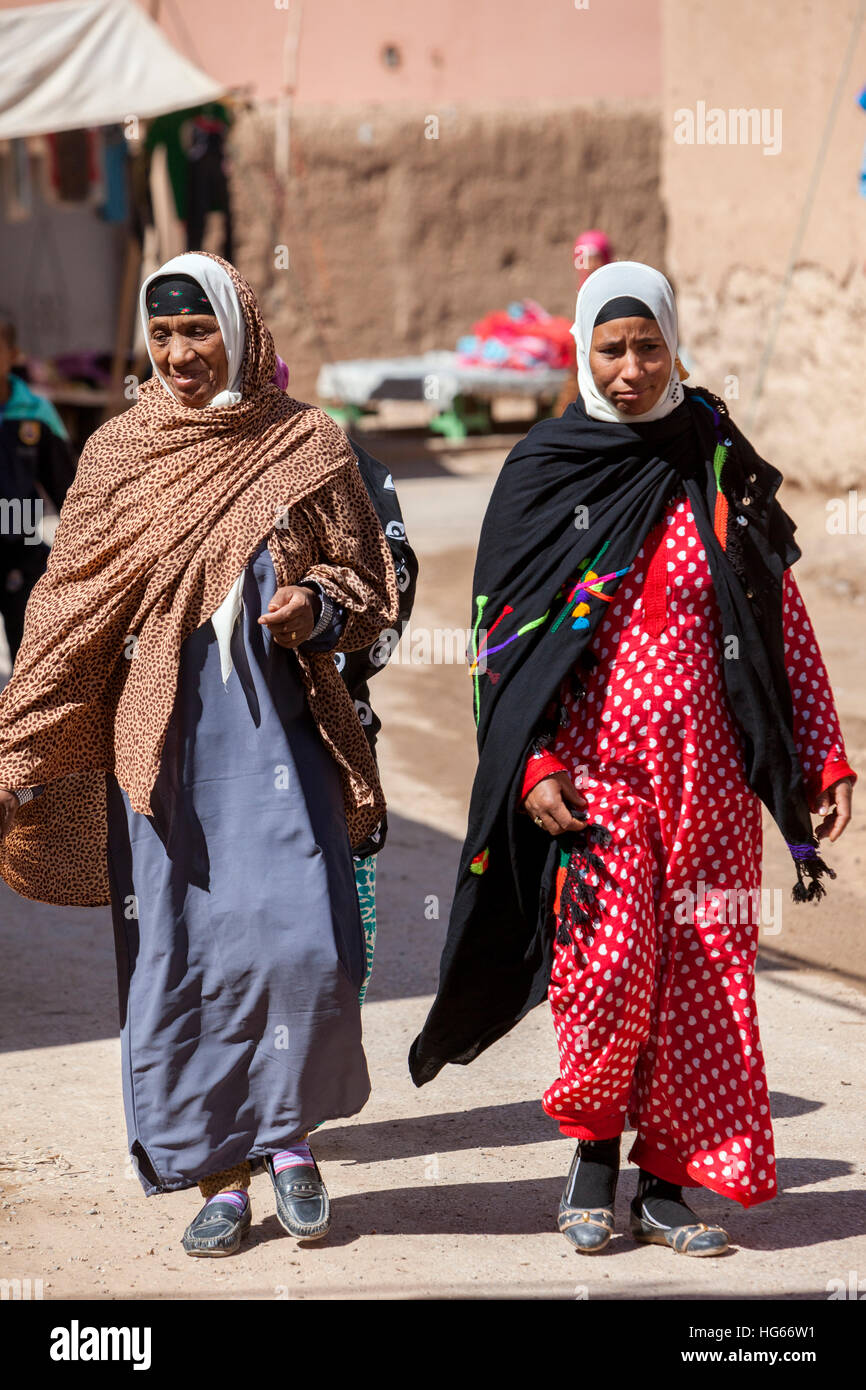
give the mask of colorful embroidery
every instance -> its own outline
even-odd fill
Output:
[[[720,435],[721,416],[705,398],[696,393],[693,398],[699,401],[712,413],[718,441],[714,450],[713,465],[717,492],[715,502],[713,524],[715,534],[723,550],[727,550],[727,535],[729,515],[728,501],[722,489],[722,473],[733,441],[729,438],[722,441]]]
[[[612,596],[601,592],[602,585],[627,573],[629,566],[603,575],[597,572],[598,565],[610,542],[606,540],[591,563],[588,558],[581,563],[580,572],[582,576],[572,588],[565,606],[550,629],[554,633],[569,615],[573,618],[572,626],[574,630],[589,628],[590,606],[587,598],[591,594],[607,603],[612,602]],[[581,590],[585,596],[573,607],[574,601]]]
[[[570,590],[565,606],[550,629],[554,633],[569,614],[574,620],[571,625],[574,630],[588,628],[590,608],[588,599],[591,594],[606,603],[612,602],[612,596],[602,593],[602,585],[627,573],[629,566],[606,574],[596,572],[599,562],[610,542],[605,542],[592,562],[584,560],[580,567],[580,577]],[[493,646],[488,646],[489,639],[503,620],[515,611],[512,605],[505,604],[496,620],[488,630],[479,646],[478,634],[488,596],[479,594],[476,598],[476,617],[469,649],[467,654],[470,659],[470,671],[474,684],[474,709],[476,726],[480,716],[480,697],[479,664],[482,657],[486,658],[500,651],[528,632],[544,624],[550,616],[551,609],[522,625],[515,633]],[[498,680],[501,673],[490,670],[484,667],[493,684]],[[575,599],[580,591],[584,595],[575,606]],[[561,586],[555,597],[560,597],[564,591]]]
[[[353,862],[362,923],[365,939],[365,976],[359,994],[359,1003],[363,1004],[372,971],[376,934],[376,909],[375,894],[376,872],[376,856],[374,855]]]
[[[478,632],[484,609],[488,601],[488,597],[480,594],[476,599],[476,620],[473,628],[471,648],[468,654],[471,659],[469,671],[474,683],[474,699],[475,721],[477,726],[480,715],[479,663],[482,656],[486,659],[492,654],[499,651],[521,636],[544,623],[549,615],[550,608],[540,617],[525,624],[514,634],[492,648],[487,645],[491,635],[503,620],[515,610],[511,605],[505,604],[499,616],[485,635],[479,647],[478,640]],[[487,673],[494,684],[501,673],[487,670]]]
[[[489,863],[489,847],[485,847],[485,849],[475,856],[471,862],[470,871],[476,874],[482,874],[487,870]]]
[[[558,866],[555,878],[555,897],[553,907],[553,911],[557,919],[561,918],[562,894],[567,874],[570,857],[570,849],[558,846]]]
[[[727,499],[721,487],[721,475],[727,456],[727,447],[720,443],[715,447],[713,463],[717,489],[714,511],[714,532],[724,551],[726,547],[728,520],[728,506]]]

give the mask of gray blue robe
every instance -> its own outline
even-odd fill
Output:
[[[176,700],[151,801],[152,816],[137,815],[114,778],[108,777],[108,853],[120,996],[123,1088],[130,1150],[147,1194],[189,1188],[201,1177],[277,1151],[324,1120],[350,1116],[362,1108],[371,1090],[361,1039],[359,992],[364,976],[365,945],[338,770],[312,719],[294,653],[277,645],[258,622],[277,586],[271,559],[265,543],[246,569],[242,614],[230,646],[235,669],[223,687],[217,640],[210,621],[188,636],[182,647]]]

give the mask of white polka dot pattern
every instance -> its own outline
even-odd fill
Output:
[[[570,1134],[586,1138],[616,1133],[627,1114],[638,1133],[630,1158],[674,1182],[700,1183],[747,1206],[771,1198],[776,1191],[772,1128],[754,998],[754,969],[759,927],[754,904],[721,912],[712,891],[756,890],[760,887],[761,805],[746,783],[740,739],[725,692],[721,663],[721,626],[706,555],[685,497],[667,509],[667,625],[656,639],[642,628],[647,549],[642,549],[598,629],[593,651],[599,659],[580,702],[562,689],[571,720],[558,736],[553,750],[581,781],[591,819],[610,829],[613,843],[600,853],[606,872],[587,875],[598,896],[601,917],[579,961],[570,946],[556,945],[549,995],[560,1054],[560,1077],[544,1095],[544,1108]]]
[[[834,780],[849,773],[840,725],[826,669],[814,631],[793,573],[789,569],[784,575],[783,614],[786,665],[792,694],[794,718],[793,731],[809,794],[814,798]]]

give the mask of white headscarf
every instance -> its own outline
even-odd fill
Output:
[[[146,298],[148,286],[159,276],[172,273],[189,275],[199,283],[212,304],[225,346],[228,364],[228,386],[208,402],[205,408],[238,404],[242,396],[240,387],[245,347],[245,329],[241,305],[231,279],[223,267],[208,257],[192,252],[181,254],[171,259],[145,280],[140,291],[140,314],[148,351],[155,374],[172,399],[176,399],[173,392],[156,366],[151,349]],[[230,650],[232,633],[241,611],[245,571],[242,571],[211,619],[219,647],[222,681],[226,683],[233,668]]]
[[[148,287],[157,277],[169,274],[185,274],[197,280],[213,306],[225,347],[228,361],[228,387],[208,402],[208,407],[236,404],[241,398],[240,386],[245,346],[245,329],[241,305],[229,275],[217,262],[206,256],[193,252],[187,252],[170,259],[144,281],[140,291],[140,314],[146,344],[153,368],[164,388],[174,398],[174,394],[157,368],[152,354],[148,327],[149,321],[146,299]]]
[[[666,416],[685,398],[676,363],[678,344],[677,310],[673,292],[668,280],[658,271],[642,263],[620,261],[601,266],[587,277],[578,294],[575,321],[571,330],[576,342],[579,390],[588,415],[593,419],[629,423],[646,423]],[[619,410],[596,386],[589,363],[589,354],[596,317],[607,302],[622,296],[633,297],[643,302],[653,313],[671,357],[671,373],[665,390],[651,410],[639,415],[628,414]]]

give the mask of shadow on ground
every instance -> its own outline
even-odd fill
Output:
[[[0,881],[0,943],[4,964],[0,986],[0,1050],[7,1051],[75,1043],[119,1036],[114,940],[109,908],[65,908],[33,903],[19,897]],[[460,847],[453,838],[425,825],[390,816],[390,843],[383,852],[380,867],[377,960],[368,997],[369,1001],[422,996],[435,992],[440,954]],[[425,899],[432,893],[440,898],[439,919],[425,918]]]

